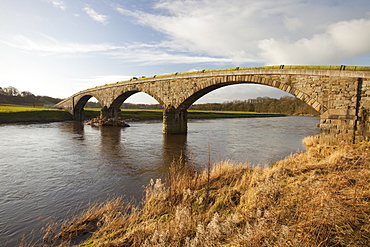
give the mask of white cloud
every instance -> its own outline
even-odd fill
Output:
[[[248,12],[243,13],[238,6],[227,8],[220,6],[219,1],[212,2],[212,4],[205,5],[205,1],[175,1],[167,5],[168,2],[162,2],[156,6],[168,11],[171,15],[156,15],[148,13],[138,12],[133,12],[126,10],[118,9],[120,13],[134,17],[142,25],[148,26],[167,35],[170,41],[168,44],[172,45],[176,50],[184,52],[205,53],[212,56],[225,56],[229,57],[240,56],[242,50],[244,55],[249,55],[250,51],[240,48],[247,44],[252,45],[251,41],[251,37],[258,34],[258,30],[255,31],[245,32],[242,23],[239,21],[242,15],[248,15]],[[241,32],[233,32],[238,28]],[[191,2],[194,5],[187,5]]]
[[[212,63],[222,64],[231,62],[231,59],[227,58],[220,58],[208,56],[195,56],[184,53],[171,53],[170,51],[169,44],[165,42],[157,44],[150,44],[140,43],[126,44],[118,46],[108,43],[87,43],[65,42],[60,41],[52,37],[46,35],[42,35],[38,39],[34,39],[21,35],[13,35],[4,40],[0,40],[0,42],[14,48],[31,52],[35,52],[44,55],[78,55],[82,54],[93,55],[106,55],[111,58],[122,60],[123,62],[136,63],[143,65],[163,64]]]
[[[84,10],[86,14],[90,16],[93,20],[98,22],[102,24],[107,24],[108,22],[108,16],[99,14],[93,9],[89,7],[86,7],[82,10]]]
[[[295,31],[302,27],[303,25],[302,21],[300,19],[296,18],[290,18],[286,16],[284,16],[284,24],[287,30],[290,31]]]
[[[230,63],[232,59],[226,58],[220,57],[220,58],[209,56],[197,56],[191,55],[187,53],[173,53],[166,51],[171,49],[167,47],[143,44],[137,44],[133,46],[122,47],[122,49],[110,52],[110,56],[111,55],[123,61],[127,61],[137,63],[143,65],[168,64],[185,64],[208,63],[215,63],[217,64]]]
[[[367,54],[368,42],[367,34],[370,29],[367,24],[368,20],[359,18],[368,16],[366,12],[370,4],[365,1],[360,1],[353,4],[333,1],[321,2],[298,0],[283,0],[279,1],[271,0],[160,0],[153,6],[154,12],[133,11],[117,7],[117,11],[123,15],[130,16],[141,25],[149,27],[166,35],[168,46],[177,51],[231,59],[235,65],[251,62],[260,63],[288,63],[336,63],[352,57]]]
[[[340,50],[349,54],[359,55],[365,53],[370,53],[370,18],[368,19],[357,19],[349,21],[342,21],[330,26],[328,32],[331,38],[335,44],[338,48]]]
[[[277,30],[283,29],[282,20],[273,18],[279,10],[293,1],[289,0],[279,1],[279,5],[273,4],[269,1],[264,0],[258,1],[232,0],[205,0],[197,1],[187,0],[185,1],[161,1],[154,7],[162,13],[160,14],[153,14],[136,11],[136,12],[118,8],[117,10],[122,14],[133,17],[142,25],[148,26],[167,35],[172,44],[177,45],[176,49],[198,53],[204,53],[211,56],[220,56],[233,59],[235,63],[249,62],[259,60],[255,50],[259,39],[265,38],[266,34],[272,34]]]
[[[92,85],[98,86],[100,85],[113,83],[115,82],[128,80],[133,76],[113,74],[115,75],[108,75],[94,76],[86,78],[78,78],[73,80],[78,81],[79,81],[83,83],[84,87],[86,87],[86,83],[89,83],[90,87]]]
[[[356,19],[358,20],[343,21],[330,25],[324,33],[314,35],[311,39],[303,38],[293,42],[289,42],[282,40],[277,40],[273,38],[261,40],[258,47],[263,50],[261,54],[268,63],[275,64],[279,63],[284,64],[307,64],[330,63],[338,63],[346,59],[357,56],[366,55],[370,55],[370,19]]]
[[[110,51],[121,48],[108,43],[92,44],[86,43],[62,42],[57,40],[49,36],[43,35],[43,39],[35,40],[22,35],[14,35],[5,40],[0,40],[3,43],[11,47],[23,50],[37,52],[50,55],[59,54],[73,54],[86,53],[103,52]]]
[[[65,11],[67,7],[64,1],[60,0],[42,0],[49,3],[50,3],[54,5],[54,7],[58,8],[64,11]]]

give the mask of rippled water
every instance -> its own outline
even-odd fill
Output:
[[[303,149],[301,142],[304,137],[318,133],[318,129],[314,126],[320,119],[313,117],[281,117],[271,118],[193,120],[188,121],[188,135],[171,135],[167,136],[162,134],[162,123],[157,121],[130,123],[131,128],[101,127],[94,127],[75,122],[67,122],[43,124],[26,124],[0,125],[0,245],[12,246],[20,240],[23,234],[28,234],[32,229],[39,230],[52,217],[56,221],[70,216],[85,208],[88,204],[103,201],[112,196],[124,195],[137,201],[142,197],[142,186],[148,183],[151,178],[164,178],[170,163],[182,154],[188,159],[192,159],[200,168],[208,162],[208,144],[211,150],[210,155],[213,162],[220,160],[229,160],[236,163],[247,161],[255,165],[262,165],[284,157],[299,149]]]

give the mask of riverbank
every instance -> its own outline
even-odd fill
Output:
[[[40,107],[19,106],[9,105],[0,106],[0,123],[8,123],[31,122],[49,122],[64,121],[71,120],[72,116],[69,113],[59,109],[46,108]]]
[[[36,107],[12,106],[0,106],[0,123],[36,122],[44,122],[65,121],[72,120],[72,115],[60,109]],[[205,118],[238,118],[261,117],[273,117],[286,116],[283,114],[257,113],[251,112],[221,111],[211,111],[189,110],[188,114],[188,118],[192,119]],[[121,114],[126,121],[156,120],[162,120],[163,110],[124,109],[123,109],[122,110]],[[84,113],[86,119],[94,118],[100,115],[100,109],[96,108],[87,108]]]
[[[204,171],[196,171],[191,163],[177,162],[170,167],[167,181],[154,180],[144,188],[146,193],[141,206],[134,206],[118,198],[92,208],[61,225],[52,224],[48,227],[44,237],[45,243],[52,245],[52,241],[63,239],[63,246],[68,246],[82,236],[89,238],[78,246],[369,246],[370,239],[370,142],[352,145],[342,144],[335,146],[320,145],[316,137],[310,137],[303,140],[308,151],[294,154],[265,168],[255,167],[250,169],[247,164],[231,164],[227,162],[221,162],[214,165],[209,164]]]

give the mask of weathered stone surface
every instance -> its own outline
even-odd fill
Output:
[[[79,92],[59,103],[58,105],[73,114],[78,121],[82,119],[84,105],[91,97],[95,97],[103,107],[101,116],[114,117],[119,113],[119,106],[129,97],[138,92],[143,92],[148,94],[158,101],[164,108],[163,115],[164,133],[187,133],[187,117],[186,110],[197,100],[211,91],[225,86],[244,83],[249,84],[260,84],[274,87],[290,93],[308,104],[321,113],[320,127],[323,132],[340,136],[352,141],[369,140],[370,128],[369,122],[370,118],[370,71],[313,70],[301,69],[256,69],[254,70],[237,70],[217,71],[205,73],[184,74],[150,78],[98,87]]]

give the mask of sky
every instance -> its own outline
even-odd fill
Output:
[[[370,0],[364,0],[107,0],[0,0],[0,87],[14,86],[21,91],[29,91],[36,95],[44,95],[60,98],[66,98],[79,91],[108,83],[126,80],[132,77],[149,76],[198,70],[287,64],[292,65],[347,65],[370,66]],[[235,85],[216,90],[199,99],[196,103],[233,101],[266,96],[278,98],[288,94],[277,89],[259,85]],[[154,104],[158,102],[142,92],[130,97],[126,102]]]

